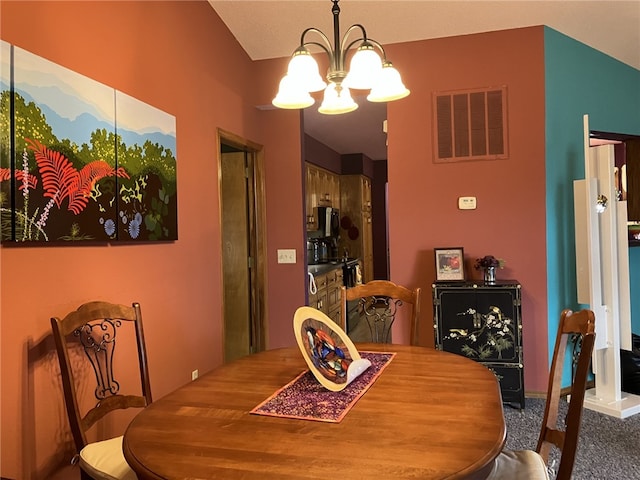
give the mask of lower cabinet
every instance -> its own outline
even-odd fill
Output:
[[[482,363],[495,374],[500,384],[503,402],[524,409],[524,382],[522,348],[521,285],[515,279],[488,284],[471,282],[447,283],[437,283],[432,286],[433,293],[434,327],[436,348],[461,355]]]
[[[341,325],[340,294],[340,289],[343,284],[343,268],[339,266],[324,273],[314,276],[317,292],[316,294],[309,294],[309,306],[317,309],[323,312],[337,324]]]

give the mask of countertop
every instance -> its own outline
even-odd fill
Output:
[[[311,265],[308,265],[308,272],[315,276],[324,274],[329,272],[338,268],[342,268],[343,264],[342,262],[330,262],[332,263],[327,263]]]
[[[308,272],[315,276],[324,274],[329,272],[338,268],[342,268],[345,262],[342,260],[325,263],[308,265]],[[356,258],[350,258],[347,260],[347,264],[354,264],[360,260]]]

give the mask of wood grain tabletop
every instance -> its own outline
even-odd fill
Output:
[[[373,385],[357,402],[340,423],[331,423],[256,415],[248,413],[307,368],[298,347],[270,350],[249,356],[217,368],[156,401],[136,416],[125,433],[123,446],[125,457],[140,479],[351,479],[439,479],[484,478],[505,441],[505,426],[500,393],[496,377],[483,365],[460,356],[428,348],[399,345],[357,344],[359,351],[396,352],[395,356]]]

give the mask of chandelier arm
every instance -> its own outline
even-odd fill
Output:
[[[346,54],[351,47],[358,42],[367,41],[367,36],[365,28],[360,24],[352,24],[346,31],[341,41],[339,51],[337,48],[337,41],[336,44],[336,54],[339,56],[340,70],[344,70],[345,66]],[[362,36],[354,40],[350,43],[346,45],[348,38],[352,32],[357,29],[360,29]]]
[[[383,63],[387,62],[386,53],[383,46],[380,43],[373,39],[370,38],[366,40],[379,49],[382,55],[382,59]]]
[[[315,33],[319,35],[323,41],[325,45],[323,47],[326,51],[328,47],[330,51],[333,48],[330,41],[326,35],[322,31],[317,28],[313,27],[309,27],[303,31],[301,35],[300,44],[304,46],[307,43],[313,43],[311,42],[305,42],[305,38],[308,33]]]
[[[301,46],[305,48],[312,45],[320,48],[325,51],[329,58],[330,65],[335,66],[336,58],[333,48],[327,36],[320,30],[314,27],[309,28],[305,29],[301,36]],[[305,37],[307,33],[316,33],[322,40],[325,44],[319,42],[311,41],[305,42]]]
[[[308,46],[315,46],[319,47],[327,53],[330,57],[330,58],[333,57],[333,53],[324,45],[318,42],[316,42],[311,41],[303,44],[301,45],[306,48]]]
[[[359,42],[363,42],[363,38],[359,38],[354,40],[345,47],[341,47],[342,50],[345,54],[346,56],[346,52],[354,45]]]
[[[365,41],[369,40],[367,36],[365,28],[360,24],[352,24],[346,31],[342,39],[341,45],[341,49],[345,51],[345,46],[348,36],[356,29],[360,29],[361,33],[362,33],[362,37],[355,40],[350,44],[350,46],[354,43],[358,41]]]

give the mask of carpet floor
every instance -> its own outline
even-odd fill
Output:
[[[572,480],[640,480],[640,413],[624,419],[619,419],[584,408],[578,446]],[[513,450],[535,450],[544,412],[544,399],[527,398],[523,411],[506,406],[504,407],[507,430],[506,448]],[[567,403],[561,400],[560,419],[565,417]],[[553,453],[551,463],[558,458],[557,452]]]

